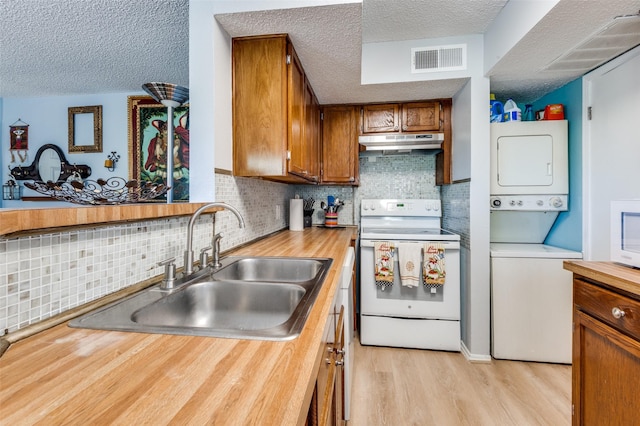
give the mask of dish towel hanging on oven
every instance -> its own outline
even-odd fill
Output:
[[[394,247],[388,242],[374,242],[374,252],[375,256],[374,273],[376,286],[384,290],[387,286],[390,287],[393,285],[394,275]]]
[[[400,277],[402,286],[409,287],[417,287],[419,283],[422,244],[418,243],[399,243],[398,246],[399,268]]]
[[[442,243],[428,242],[424,244],[423,284],[427,287],[440,286],[444,284],[446,275],[445,264],[445,251]]]

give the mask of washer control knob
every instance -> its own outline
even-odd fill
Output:
[[[495,197],[490,200],[490,203],[491,207],[497,208],[501,207],[502,202],[501,202],[500,198]]]
[[[556,208],[560,208],[563,206],[563,202],[561,198],[557,197],[553,197],[550,199],[550,203],[552,207]]]

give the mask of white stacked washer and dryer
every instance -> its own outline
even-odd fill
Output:
[[[490,220],[492,357],[500,359],[561,363],[571,364],[572,334],[572,274],[562,268],[564,259],[581,259],[582,253],[543,244],[559,213],[568,209],[568,126],[565,120],[550,121],[491,123],[491,177]]]

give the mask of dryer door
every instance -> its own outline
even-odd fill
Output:
[[[530,186],[549,187],[553,182],[553,141],[551,135],[520,135],[518,136],[505,136],[498,138],[497,164],[498,176],[498,185],[502,187],[513,187]],[[541,193],[545,192],[542,188]]]
[[[491,195],[555,194],[568,194],[568,153],[567,120],[548,120],[546,121],[495,123],[491,123]]]

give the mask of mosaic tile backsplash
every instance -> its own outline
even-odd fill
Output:
[[[17,330],[131,285],[162,274],[164,269],[156,264],[170,257],[176,257],[176,264],[182,267],[188,218],[172,218],[11,239],[0,239],[0,335]],[[239,209],[245,219],[246,229],[239,229],[235,216],[229,212],[216,213],[216,232],[224,232],[220,247],[224,251],[287,227],[289,222],[289,200],[297,194],[303,198],[313,197],[316,201],[313,224],[323,224],[324,216],[319,204],[331,194],[346,202],[339,214],[339,225],[355,225],[359,223],[360,200],[370,198],[442,198],[444,212],[443,227],[462,234],[462,244],[468,246],[469,200],[469,183],[451,185],[441,188],[435,185],[435,155],[395,155],[370,158],[360,157],[360,187],[288,185],[258,179],[236,178],[226,174],[216,174],[216,199],[230,204]],[[211,215],[205,215],[197,222],[194,234],[194,252],[211,244]]]
[[[0,240],[0,334],[16,330],[162,273],[164,269],[156,263],[171,257],[176,257],[176,264],[181,265],[186,242],[186,233],[180,230],[186,229],[187,217],[125,224],[115,226]],[[203,218],[196,224],[194,246],[203,247],[209,244],[210,236],[206,231],[211,228],[209,216]]]
[[[175,256],[177,266],[183,266],[183,254],[186,247],[186,231],[189,217],[185,217],[123,224],[105,227],[9,239],[0,239],[0,335],[11,332],[163,273],[163,268],[156,263]],[[216,213],[216,232],[223,232],[220,249],[225,250],[286,227],[288,218],[283,209],[278,220],[266,212],[275,212],[274,203],[284,204],[289,198],[290,188],[286,185],[251,179],[235,179],[220,174],[217,198],[238,208],[245,219],[246,229],[239,229],[235,216],[229,212]],[[211,245],[211,215],[204,215],[197,221],[194,232],[193,248],[197,258],[200,249]]]

